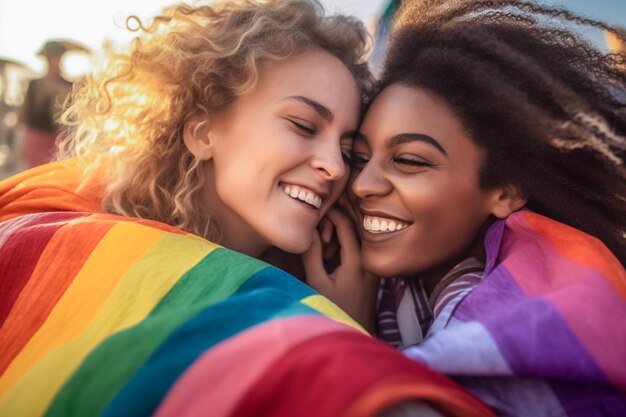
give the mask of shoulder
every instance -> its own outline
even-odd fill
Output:
[[[499,258],[503,259],[509,257],[519,258],[533,256],[535,261],[540,260],[549,261],[557,257],[566,259],[580,264],[602,269],[607,266],[624,270],[616,257],[601,240],[580,230],[529,210],[523,210],[507,217]]]

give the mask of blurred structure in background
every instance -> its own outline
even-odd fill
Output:
[[[393,18],[401,3],[401,0],[388,0],[376,22],[373,30],[374,42],[373,49],[369,59],[370,66],[373,73],[378,77],[383,64],[387,48],[389,35],[391,30]]]
[[[614,34],[608,31],[604,31],[605,40],[608,48],[611,53],[626,53],[626,43],[620,39]],[[614,28],[624,35],[626,35],[626,30],[623,28]]]
[[[10,173],[18,170],[20,162],[17,159],[16,148],[17,150],[17,138],[18,116],[24,97],[28,82],[35,74],[32,70],[22,63],[12,60],[0,57],[0,171]]]
[[[604,36],[606,43],[609,52],[615,54],[622,54],[626,53],[626,43],[620,39],[614,34],[604,30]],[[611,94],[623,103],[626,103],[626,85],[611,85],[609,88]],[[620,56],[616,56],[616,65],[626,72],[626,64]],[[623,35],[626,36],[626,30],[622,27],[613,28]],[[622,113],[626,112],[626,109],[622,109]]]

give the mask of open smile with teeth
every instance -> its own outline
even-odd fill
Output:
[[[364,230],[374,233],[387,233],[396,232],[405,229],[409,224],[401,221],[384,218],[365,215],[363,219],[363,226]]]
[[[302,187],[295,185],[280,184],[280,187],[284,193],[294,199],[304,202],[317,209],[321,207],[323,201],[322,197],[312,191]]]

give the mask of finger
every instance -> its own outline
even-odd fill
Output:
[[[302,259],[305,271],[307,284],[322,293],[328,289],[332,285],[332,281],[326,272],[323,264],[322,251],[322,245],[320,237],[318,233],[315,233],[313,242],[310,248],[302,254]]]
[[[348,267],[360,267],[359,253],[360,251],[357,236],[351,221],[348,217],[337,210],[329,210],[327,215],[334,225],[341,249],[341,264]]]
[[[358,228],[360,224],[359,216],[354,206],[350,202],[350,201],[346,195],[347,194],[343,194],[339,199],[336,204],[344,209],[356,227]]]
[[[322,242],[327,243],[329,243],[332,237],[334,226],[332,222],[326,217],[324,217],[320,222],[319,226],[318,226]]]

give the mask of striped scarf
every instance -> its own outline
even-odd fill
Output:
[[[417,278],[382,278],[380,287],[377,314],[377,331],[378,337],[387,343],[397,348],[407,346],[421,342],[426,336],[434,319],[438,316],[446,305],[459,294],[470,289],[479,283],[482,277],[483,265],[477,258],[468,258],[457,265],[443,277],[428,296],[422,281]]]

